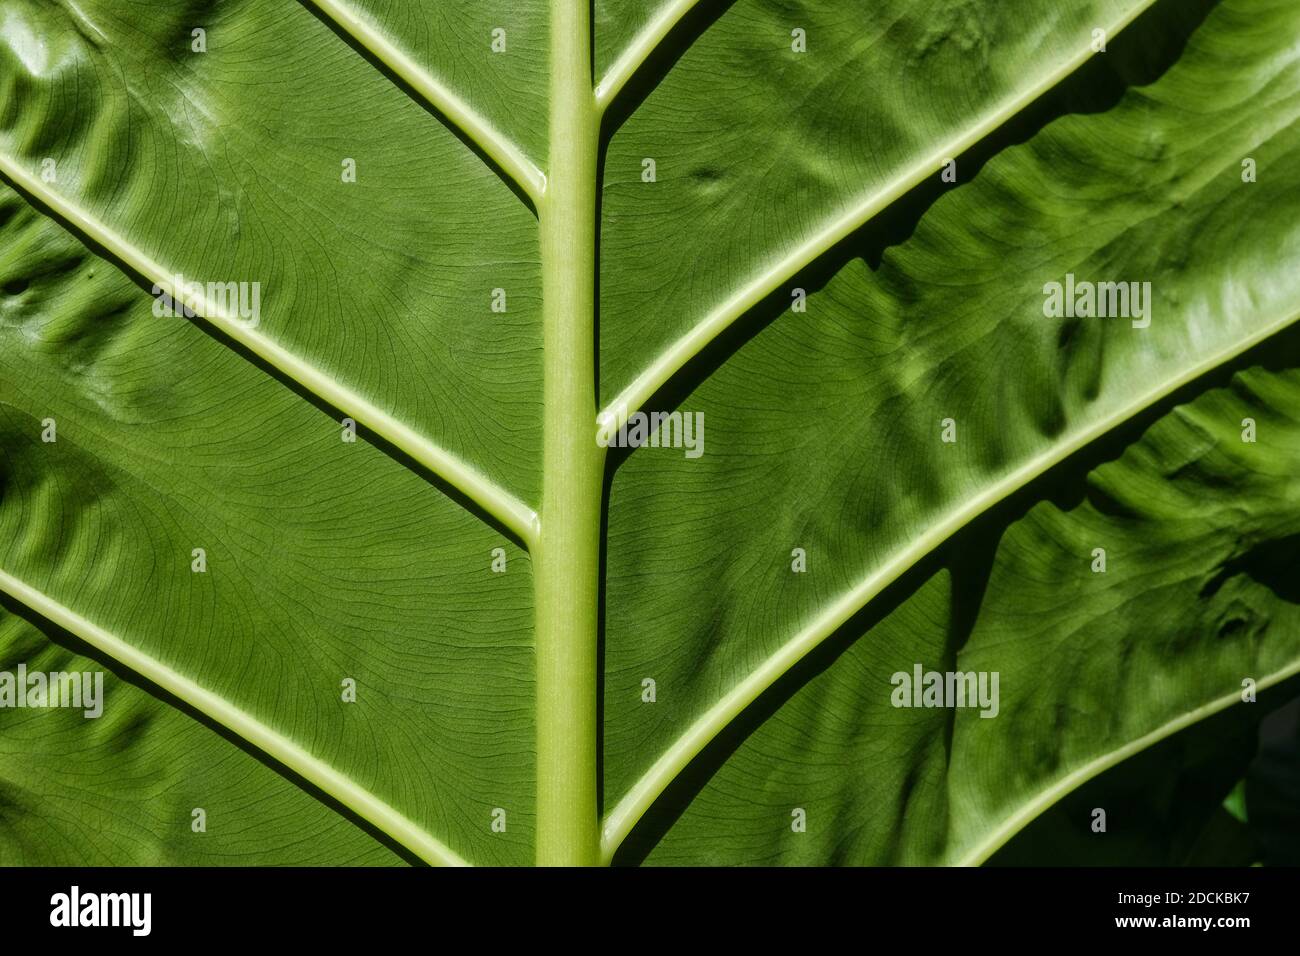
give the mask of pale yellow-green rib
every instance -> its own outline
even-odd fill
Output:
[[[670,31],[698,4],[699,0],[671,0],[641,33],[636,36],[595,87],[597,111],[602,114],[618,95],[626,84],[655,51]]]
[[[955,862],[959,866],[978,866],[989,858],[1013,836],[1055,803],[1089,780],[1126,759],[1180,731],[1241,701],[1241,690],[1235,690],[1173,719],[1145,735],[1072,771],[1045,789],[1009,817],[987,837]],[[1280,670],[1259,679],[1255,685],[1258,690],[1264,690],[1300,673],[1300,658]]]
[[[538,520],[535,512],[477,470],[302,359],[217,304],[201,296],[193,310],[228,337],[241,344],[313,394],[375,432],[462,493],[531,547],[536,541]],[[0,152],[0,173],[19,189],[50,208],[79,233],[113,254],[125,267],[151,283],[177,303],[191,304],[184,291],[175,288],[174,275],[150,256],[45,183],[14,158]]]
[[[517,184],[522,188],[535,205],[540,203],[546,187],[546,176],[514,143],[449,88],[420,67],[350,5],[339,0],[305,0],[317,8],[405,82],[442,116],[480,148]]]
[[[231,703],[81,616],[25,582],[0,569],[0,589],[45,618],[230,730],[234,734],[314,785],[430,864],[453,866],[469,865],[458,854],[355,782]]]
[[[607,405],[597,418],[597,428],[607,428],[621,414],[633,414],[691,360],[735,322],[780,289],[782,285],[926,179],[939,171],[949,158],[960,156],[1071,74],[1095,54],[1090,44],[1082,41],[1077,53],[1048,71],[1029,86],[992,109],[973,124],[869,194],[860,197],[845,210],[822,225],[810,238],[791,250],[778,254],[744,285],[664,351]],[[1117,35],[1156,1],[1136,0],[1125,14],[1106,31],[1109,38]]]
[[[536,862],[541,865],[595,865],[599,856],[599,812],[597,800],[599,562],[604,452],[586,428],[595,410],[595,258],[599,124],[591,87],[589,0],[550,0],[550,151],[551,187],[540,211],[544,360],[542,532],[533,552],[536,731]]]
[[[849,620],[871,600],[962,527],[1057,464],[1167,396],[1299,321],[1300,313],[1293,313],[1184,369],[1179,375],[1148,390],[1129,404],[1076,430],[988,487],[984,492],[952,509],[921,534],[911,540],[857,586],[840,597],[704,713],[664,753],[607,816],[603,827],[602,856],[607,863],[628,833],[668,785],[710,741],[778,679]]]

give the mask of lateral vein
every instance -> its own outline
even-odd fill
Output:
[[[941,145],[936,150],[823,225],[814,235],[764,268],[748,282],[651,362],[598,416],[598,427],[606,427],[623,410],[629,415],[639,409],[682,368],[718,336],[802,270],[918,185],[928,176],[940,170],[948,158],[960,156],[1074,72],[1094,54],[1090,46],[1082,45],[1080,51],[1027,89],[998,106],[968,130]],[[1156,1],[1137,0],[1124,16],[1107,30],[1108,38],[1117,35]]]
[[[501,523],[530,548],[536,540],[539,519],[532,509],[468,464],[261,333],[204,296],[191,298],[185,290],[177,289],[166,269],[137,247],[66,198],[55,192],[10,156],[0,152],[0,173],[19,189],[49,207],[84,236],[111,252],[128,268],[155,285],[174,302],[183,302],[228,337],[238,342],[315,395],[378,434],[459,491]]]
[[[966,524],[1071,455],[1110,432],[1165,397],[1300,321],[1299,312],[1263,327],[1243,339],[1189,367],[1172,379],[1151,389],[1130,404],[1087,425],[1006,475],[968,502],[953,508],[820,614],[696,720],[630,789],[606,818],[603,828],[602,853],[605,863],[667,786],[713,739],[768,688],[897,579]]]
[[[518,146],[450,89],[419,66],[347,3],[336,0],[302,0],[312,4],[417,92],[429,104],[487,154],[527,195],[535,206],[540,204],[546,188],[546,176],[522,151]]]
[[[618,96],[627,83],[658,48],[669,32],[698,4],[699,0],[672,0],[632,42],[606,72],[594,89],[598,112],[602,114]]]
[[[1126,759],[1180,731],[1241,701],[1240,691],[1233,691],[1176,717],[1146,734],[1081,766],[1046,788],[1009,817],[985,840],[978,844],[955,862],[956,866],[978,866],[990,857],[1026,825],[1079,786]],[[1300,658],[1280,670],[1256,680],[1256,689],[1264,690],[1300,673]]]
[[[66,630],[210,718],[317,787],[430,864],[446,866],[470,865],[450,848],[344,774],[226,700],[83,617],[0,568],[0,589],[44,618]]]

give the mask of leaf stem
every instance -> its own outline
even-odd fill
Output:
[[[593,865],[598,862],[599,824],[596,791],[596,700],[600,533],[604,456],[592,424],[595,410],[594,305],[596,238],[596,189],[599,118],[591,85],[589,0],[551,0],[550,183],[539,213],[544,306],[543,484],[539,543],[534,551],[537,724],[537,862],[542,865]]]

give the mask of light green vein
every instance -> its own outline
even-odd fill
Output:
[[[1269,324],[1184,369],[1181,373],[1154,387],[1131,402],[1073,432],[989,486],[984,492],[948,511],[857,585],[817,615],[814,620],[775,652],[703,714],[682,734],[632,787],[606,818],[602,843],[603,858],[607,863],[629,832],[674,778],[736,717],[791,668],[835,632],[882,591],[962,527],[1057,464],[1129,420],[1158,401],[1300,321],[1300,312]]]
[[[607,71],[594,88],[598,112],[603,113],[617,97],[627,83],[656,50],[670,31],[698,4],[699,0],[672,0],[632,42]]]
[[[1090,34],[1080,38],[1078,51],[1014,95],[993,107],[970,127],[939,146],[873,192],[862,197],[825,224],[800,245],[775,257],[744,285],[665,350],[606,406],[597,417],[597,429],[606,428],[621,414],[633,414],[691,360],[735,322],[774,293],[797,274],[927,178],[937,173],[948,159],[963,154],[1070,75],[1094,55]],[[1108,28],[1107,37],[1115,37],[1156,1],[1136,0],[1123,16]]]
[[[536,540],[538,519],[533,510],[477,470],[279,344],[204,296],[195,304],[198,314],[228,337],[242,345],[313,394],[376,433],[463,494],[532,548]],[[46,205],[83,238],[102,246],[135,274],[158,287],[175,302],[191,303],[184,292],[174,287],[174,273],[46,184],[10,156],[0,153],[0,173],[22,192]]]
[[[1013,836],[1058,801],[1089,780],[1132,756],[1174,734],[1241,701],[1241,690],[1234,691],[1191,710],[1167,722],[1149,733],[1087,763],[1061,778],[1028,801],[982,841],[957,860],[955,866],[980,866]],[[1257,690],[1264,690],[1300,673],[1300,659],[1282,669],[1256,681]]]
[[[546,186],[546,176],[514,143],[450,89],[419,66],[348,4],[334,0],[303,0],[312,4],[405,82],[441,115],[480,148],[517,184],[524,190],[535,206],[541,202]]]
[[[230,730],[243,740],[302,777],[430,864],[450,866],[468,866],[459,855],[387,804],[343,774],[223,698],[96,625],[16,577],[0,569],[0,589],[24,605]]]

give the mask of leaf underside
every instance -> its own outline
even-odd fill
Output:
[[[599,799],[614,862],[662,864],[1250,863],[1269,853],[1220,804],[1237,781],[1275,811],[1288,784],[1259,781],[1252,757],[1262,714],[1296,693],[1300,629],[1300,10],[1292,0],[920,0],[662,3],[596,0],[592,24],[598,81],[666,14],[680,15],[614,98],[602,124],[595,413],[626,398],[704,418],[704,455],[671,448],[612,449],[607,466],[600,645]],[[542,498],[542,298],[536,197],[511,174],[546,167],[550,19],[545,2],[204,2],[152,6],[11,0],[0,13],[0,591],[0,671],[105,670],[105,712],[0,708],[0,864],[523,864],[533,861],[536,752],[530,521]],[[164,276],[261,282],[262,312],[254,341],[209,320],[157,317],[151,266]],[[924,669],[999,673],[999,710],[893,707],[891,675]],[[1080,280],[1150,282],[1150,320],[1044,317],[1044,283]],[[403,822],[380,826],[334,785],[340,781]],[[1115,839],[1097,851],[1087,814],[1106,805]],[[143,673],[92,636],[104,634],[159,667]],[[230,727],[245,717],[284,746],[277,751]],[[355,443],[340,439],[353,400],[365,414]],[[1241,704],[1243,679],[1261,688],[1260,704]],[[1088,54],[1097,27],[1109,30],[1105,53]],[[457,122],[456,103],[470,104],[480,125]]]

